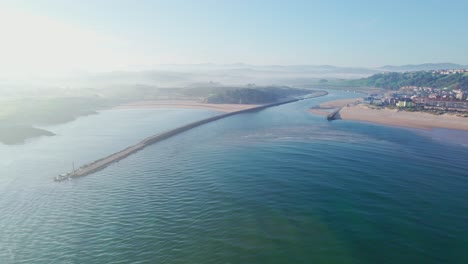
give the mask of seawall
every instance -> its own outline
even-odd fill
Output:
[[[132,154],[133,154],[146,147],[194,128],[214,121],[238,114],[256,112],[271,107],[277,106],[302,100],[305,98],[299,98],[260,106],[252,108],[219,115],[198,121],[186,125],[161,133],[149,137],[134,145],[88,164],[82,166],[76,170],[65,174],[60,175],[54,178],[55,181],[62,181],[85,176],[101,170],[114,163]]]
[[[339,115],[340,110],[344,107],[341,107],[331,113],[327,115],[327,120],[330,121],[337,119],[337,115]]]

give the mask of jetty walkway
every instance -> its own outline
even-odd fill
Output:
[[[327,115],[327,120],[330,121],[337,119],[337,117],[339,114],[339,113],[343,107],[343,106],[335,110],[331,113]]]
[[[228,113],[219,115],[198,121],[186,125],[161,133],[149,137],[134,145],[88,164],[86,164],[71,172],[65,173],[55,177],[54,180],[59,182],[85,176],[101,170],[114,163],[125,158],[126,157],[137,152],[142,149],[148,146],[184,132],[194,128],[214,121],[238,114],[256,112],[268,108],[294,102],[309,98],[297,98],[289,100],[260,106],[243,110]]]

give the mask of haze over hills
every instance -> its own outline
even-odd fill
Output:
[[[230,263],[364,263],[468,263],[467,237],[468,105],[468,0],[438,1],[355,1],[301,0],[280,1],[118,0],[112,1],[0,0],[0,264],[33,263],[198,263],[207,264]]]
[[[0,77],[0,89],[9,94],[30,88],[38,89],[49,88],[90,88],[123,87],[130,85],[147,85],[166,88],[175,87],[181,87],[208,86],[213,83],[225,85],[244,85],[252,83],[259,85],[277,85],[298,86],[316,83],[322,79],[356,79],[368,77],[377,73],[392,71],[396,72],[413,71],[427,71],[443,69],[453,69],[468,68],[468,66],[451,63],[433,63],[397,66],[389,65],[378,68],[352,67],[344,67],[328,65],[254,65],[241,63],[229,64],[174,64],[154,65],[150,67],[139,67],[131,71],[89,72],[79,72],[59,77],[53,77],[30,76],[19,79]]]
[[[460,89],[464,91],[468,91],[468,74],[466,73],[443,74],[439,73],[434,73],[430,71],[416,71],[414,72],[392,72],[375,74],[366,78],[344,81],[343,85],[350,84],[348,85],[367,87],[374,87],[394,90],[398,90],[402,87],[412,86],[423,87],[428,87],[440,89],[446,88],[451,90],[456,89]]]
[[[262,93],[265,98],[277,98],[274,87],[314,88],[373,87],[395,89],[405,85],[431,85],[466,89],[466,76],[441,76],[436,80],[420,70],[431,71],[441,69],[451,69],[468,68],[458,64],[448,63],[441,63],[395,66],[385,66],[381,68],[343,67],[328,65],[254,65],[237,63],[224,65],[214,64],[158,65],[151,68],[132,71],[120,71],[93,73],[80,73],[59,78],[30,78],[21,82],[0,78],[0,88],[2,92],[0,118],[5,123],[22,126],[20,131],[25,131],[25,126],[37,135],[38,131],[30,127],[37,124],[66,122],[80,116],[94,113],[98,109],[132,101],[162,99],[192,99],[203,100],[211,96],[210,101],[236,103],[240,101],[239,95],[248,94],[243,100],[244,103],[254,103],[247,100]],[[404,73],[380,74],[391,71],[395,72],[418,71],[416,76],[426,76],[415,81],[412,73],[403,76],[397,75]],[[246,88],[257,89],[249,92]]]
[[[384,66],[378,69],[380,69],[380,70],[397,72],[408,71],[429,71],[434,70],[455,69],[467,69],[468,65],[463,65],[452,63],[425,63],[423,64],[413,64],[397,66],[389,65]]]

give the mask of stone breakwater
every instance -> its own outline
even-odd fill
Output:
[[[133,154],[146,147],[176,135],[205,124],[231,116],[246,113],[256,112],[271,107],[303,100],[303,98],[297,98],[299,99],[294,99],[271,104],[264,105],[252,108],[219,115],[198,121],[158,134],[149,137],[134,145],[88,164],[82,166],[76,170],[58,176],[53,179],[56,181],[62,181],[85,176],[101,170],[114,163],[125,158],[130,155]]]

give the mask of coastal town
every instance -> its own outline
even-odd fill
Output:
[[[436,128],[460,130],[468,130],[468,86],[468,70],[457,69],[452,70],[405,72],[388,72],[376,74],[353,83],[365,87],[371,87],[371,89],[361,91],[367,96],[356,98],[331,101],[312,107],[309,111],[315,114],[326,116],[329,121],[338,119],[367,122],[386,125],[422,129],[431,129]]]
[[[398,91],[389,91],[379,94],[375,93],[363,98],[362,103],[365,104],[380,106],[392,108],[401,108],[406,110],[432,112],[440,114],[447,113],[468,113],[468,92],[461,89],[451,89],[447,87],[440,88],[421,86],[402,86]],[[442,74],[446,75],[455,74],[464,74],[468,73],[468,69],[455,69],[451,70],[444,70],[434,71],[433,74]]]

